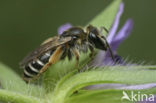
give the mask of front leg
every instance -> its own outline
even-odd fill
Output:
[[[92,59],[95,54],[94,47],[91,45],[89,45],[89,49],[91,53],[89,55],[91,59]]]
[[[78,71],[80,71],[79,66],[79,59],[80,55],[78,49],[73,49],[73,54],[74,54],[76,58],[76,62],[75,67],[79,68],[78,69]]]
[[[104,36],[104,38],[106,42],[107,47],[110,53],[110,57],[111,56],[113,61],[115,62],[115,58],[112,50],[108,42],[107,41],[107,40]],[[102,27],[100,28],[100,32],[101,34],[103,30],[106,31],[107,35],[109,33],[108,29],[106,27]]]

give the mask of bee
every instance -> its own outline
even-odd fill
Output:
[[[35,78],[40,76],[41,74],[47,70],[49,66],[56,63],[57,61],[65,59],[67,56],[70,61],[75,55],[76,59],[76,65],[78,65],[79,61],[80,53],[87,53],[89,49],[91,52],[90,56],[92,56],[94,53],[94,48],[106,51],[108,48],[109,50],[113,60],[114,57],[113,54],[109,45],[106,39],[102,33],[103,32],[99,30],[95,27],[91,25],[89,25],[84,29],[80,27],[76,26],[77,27],[72,27],[69,29],[63,32],[61,35],[50,38],[44,42],[36,49],[32,52],[26,56],[20,64],[21,67],[24,68],[23,79],[28,82],[29,81]],[[105,28],[102,29],[106,30]]]

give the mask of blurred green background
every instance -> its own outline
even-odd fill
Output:
[[[18,63],[22,60],[24,56],[35,48],[39,46],[41,42],[51,36],[57,34],[57,28],[64,23],[69,22],[74,25],[78,25],[83,26],[86,24],[107,6],[112,0],[52,0],[1,0],[0,3],[0,61],[8,65],[18,72],[22,72],[22,69],[19,69]],[[124,0],[125,6],[125,10],[120,23],[120,29],[128,18],[132,18],[134,21],[134,28],[131,36],[119,47],[118,53],[125,58],[127,57],[131,61],[139,63],[145,62],[147,64],[156,64],[156,54],[155,56],[156,47],[154,46],[156,43],[155,39],[156,37],[155,23],[156,15],[155,11],[156,9],[156,1],[152,0]]]

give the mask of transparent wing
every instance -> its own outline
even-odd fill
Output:
[[[26,56],[20,63],[20,66],[23,66],[29,62],[36,59],[38,57],[48,51],[51,50],[55,49],[62,44],[69,42],[71,39],[71,37],[69,37],[61,38],[60,36],[56,36],[52,38],[47,42],[41,45],[39,45],[41,46],[37,48]]]

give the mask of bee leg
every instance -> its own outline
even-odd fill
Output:
[[[54,52],[50,58],[48,63],[42,68],[37,76],[38,77],[44,72],[48,69],[47,68],[53,64],[55,64],[61,57],[63,53],[62,46],[59,46]]]
[[[111,48],[109,44],[110,43],[108,43],[106,38],[104,38],[106,42],[107,47],[110,53],[110,57],[111,56],[113,61],[115,62],[115,58]],[[109,33],[108,29],[105,27],[101,27],[100,30],[101,34],[103,30],[107,32],[107,35]]]
[[[103,30],[106,31],[107,35],[109,33],[108,29],[105,27],[100,27],[100,32],[101,34]]]
[[[63,53],[62,46],[59,46],[54,52],[50,58],[48,63],[45,65],[44,66],[40,71],[37,76],[36,76],[31,80],[35,80],[39,78],[41,74],[47,70],[50,65],[51,67],[51,65],[56,63],[61,57]],[[23,78],[28,84],[30,81],[29,79]]]
[[[76,62],[75,67],[79,68],[78,69],[78,71],[80,71],[79,64],[79,59],[80,55],[78,50],[76,49],[74,50],[73,51],[73,52],[76,57]]]
[[[93,57],[95,53],[93,46],[90,45],[89,48],[89,50],[92,52],[89,54],[90,58],[94,58]]]

